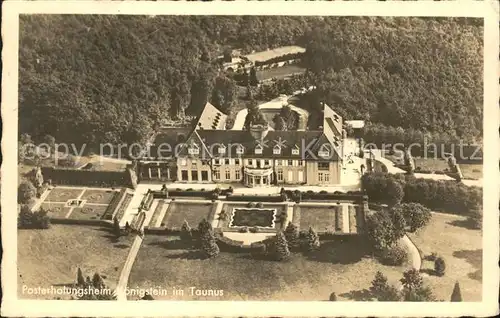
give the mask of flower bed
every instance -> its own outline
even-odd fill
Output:
[[[231,219],[229,223],[229,227],[240,227],[242,226],[251,227],[274,228],[276,220],[276,209],[245,208],[234,208],[231,214]]]

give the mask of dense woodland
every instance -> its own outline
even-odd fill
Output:
[[[306,47],[307,51],[303,63],[308,70],[307,79],[318,87],[315,98],[325,101],[347,119],[363,119],[380,125],[473,139],[481,139],[482,115],[482,21],[477,19],[449,18],[377,18],[307,17],[191,16],[187,17],[76,15],[33,15],[20,18],[19,93],[20,133],[28,133],[38,142],[48,133],[59,141],[93,144],[144,141],[160,123],[187,114],[196,114],[208,99],[228,113],[243,101],[239,100],[235,81],[219,71],[215,59],[229,47],[241,49],[245,52],[295,44]]]

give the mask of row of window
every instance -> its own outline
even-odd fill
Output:
[[[318,182],[330,182],[330,174],[326,172],[318,172]],[[181,170],[181,180],[185,181],[189,180],[189,170]],[[191,181],[200,181],[197,170],[191,170]],[[284,181],[284,174],[283,170],[277,170],[277,181],[280,182]],[[221,180],[221,170],[214,170],[214,180]],[[208,181],[208,171],[201,171],[201,181]],[[224,173],[225,180],[232,180],[230,170],[225,170],[225,175]],[[303,182],[303,171],[298,171],[297,180],[295,180],[299,182]],[[233,179],[240,180],[241,178],[241,173],[239,170],[235,170],[235,178]],[[288,170],[288,179],[291,180],[293,179],[293,172]]]
[[[221,180],[221,174],[219,170],[215,170],[214,173],[214,179],[217,180]],[[227,180],[231,180],[231,177],[230,170],[226,170],[225,173],[225,179]],[[238,180],[241,178],[241,173],[239,170],[235,170],[235,179]]]
[[[305,161],[301,160],[286,160],[276,159],[275,162],[276,166],[303,166]],[[224,159],[214,159],[214,165],[230,165],[232,164],[237,165],[241,165],[241,160],[237,158],[233,159],[232,158],[233,162],[228,158]],[[270,159],[247,159],[247,164],[250,166],[254,166],[254,163],[257,167],[264,166],[270,166]],[[318,162],[318,170],[329,170],[330,166],[330,162]],[[187,159],[180,159],[180,166],[187,166]],[[191,163],[194,167],[198,165],[198,161],[192,159]],[[205,165],[207,163],[201,160],[201,165]]]

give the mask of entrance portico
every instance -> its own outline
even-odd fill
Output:
[[[272,182],[272,169],[270,168],[263,169],[255,168],[250,168],[246,167],[244,170],[244,184],[249,187],[263,187],[270,186]]]

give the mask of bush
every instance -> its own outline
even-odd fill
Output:
[[[240,228],[237,230],[241,233],[247,233],[248,231],[248,227],[245,226]]]
[[[435,261],[437,257],[437,253],[436,252],[432,252],[431,254],[426,256],[425,259],[431,261]]]
[[[430,210],[421,204],[417,203],[405,203],[399,204],[396,208],[400,211],[403,216],[405,220],[406,225],[409,226],[409,232],[414,232],[421,228],[425,227],[429,222],[432,216]]]
[[[290,252],[288,246],[288,244],[284,235],[283,232],[278,232],[275,237],[274,239],[273,246],[274,258],[279,261],[287,260],[290,255]]]
[[[441,257],[437,257],[434,262],[434,270],[437,276],[444,276],[445,272],[446,266],[444,259]]]
[[[408,255],[405,249],[397,245],[396,246],[390,247],[383,250],[381,254],[381,260],[383,264],[391,266],[400,266],[404,264],[408,259]]]
[[[18,229],[48,229],[50,226],[50,220],[47,214],[46,210],[41,209],[38,211],[32,212],[27,205],[23,205],[20,212],[18,216]]]
[[[257,205],[256,204],[255,202],[248,202],[247,205],[247,207],[252,208],[253,208]]]
[[[332,301],[337,301],[337,297],[335,292],[332,292],[330,295],[329,300]]]
[[[457,281],[454,286],[454,288],[451,297],[451,302],[461,302],[462,300],[461,291],[460,286],[458,281]]]
[[[18,203],[23,204],[27,204],[29,203],[35,198],[36,194],[36,189],[33,184],[29,181],[22,181],[19,186],[18,189]]]
[[[250,232],[253,233],[258,233],[259,232],[259,228],[255,226],[251,228],[250,227]]]
[[[263,208],[264,206],[262,202],[258,202],[256,205],[257,208]]]
[[[261,242],[253,242],[255,243],[251,243],[250,248],[251,246],[250,252],[253,258],[260,258],[267,255],[267,251],[266,244],[265,244]]]

